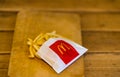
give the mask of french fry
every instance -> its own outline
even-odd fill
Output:
[[[36,45],[33,45],[34,49],[37,51],[38,51],[40,47]]]
[[[43,33],[40,34],[35,38],[33,42],[35,42],[39,40],[43,35]]]
[[[33,39],[28,38],[27,44],[30,45],[31,45],[33,41],[31,40]]]
[[[36,41],[36,45],[42,46],[41,45],[46,41],[44,39],[40,39]]]
[[[41,58],[37,55],[36,54],[36,53],[39,49],[41,45],[42,47],[42,44],[50,38],[63,37],[61,36],[56,34],[56,31],[54,31],[50,33],[44,33],[46,34],[41,33],[33,40],[29,38],[28,37],[27,45],[29,45],[29,54],[30,52],[29,58],[33,58],[36,57]]]
[[[34,58],[34,53],[35,53],[32,46],[30,46],[29,49],[30,53],[29,58]]]

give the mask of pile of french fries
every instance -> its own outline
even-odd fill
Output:
[[[29,45],[29,51],[30,55],[29,53],[29,58],[33,58],[36,57],[40,58],[36,53],[45,41],[46,41],[50,38],[52,38],[63,37],[57,34],[56,35],[56,31],[54,31],[50,33],[42,33],[40,34],[33,40],[29,38],[28,37],[27,45]]]

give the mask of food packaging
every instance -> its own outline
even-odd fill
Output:
[[[42,44],[42,46],[40,47],[36,53],[37,56],[41,57],[41,59],[42,59],[47,63],[58,73],[59,73],[61,72],[74,62],[82,56],[87,50],[87,49],[80,45],[72,41],[65,38],[61,38],[57,37],[59,38],[50,38]]]

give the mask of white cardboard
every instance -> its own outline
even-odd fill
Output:
[[[76,43],[67,39],[61,38],[51,38],[47,40],[40,48],[37,53],[41,58],[45,61],[58,73],[60,73],[61,72],[71,64],[81,56],[87,51],[87,49]],[[48,47],[50,46],[55,42],[58,40],[62,40],[68,43],[73,47],[74,47],[74,48],[79,54],[79,55],[67,64],[65,64],[55,52],[51,49]]]

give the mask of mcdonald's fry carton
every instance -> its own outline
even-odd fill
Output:
[[[37,53],[38,57],[39,56],[45,61],[58,73],[59,73],[61,72],[71,64],[81,56],[87,51],[87,49],[74,42],[67,39],[61,38],[51,38],[47,40],[40,48]]]

